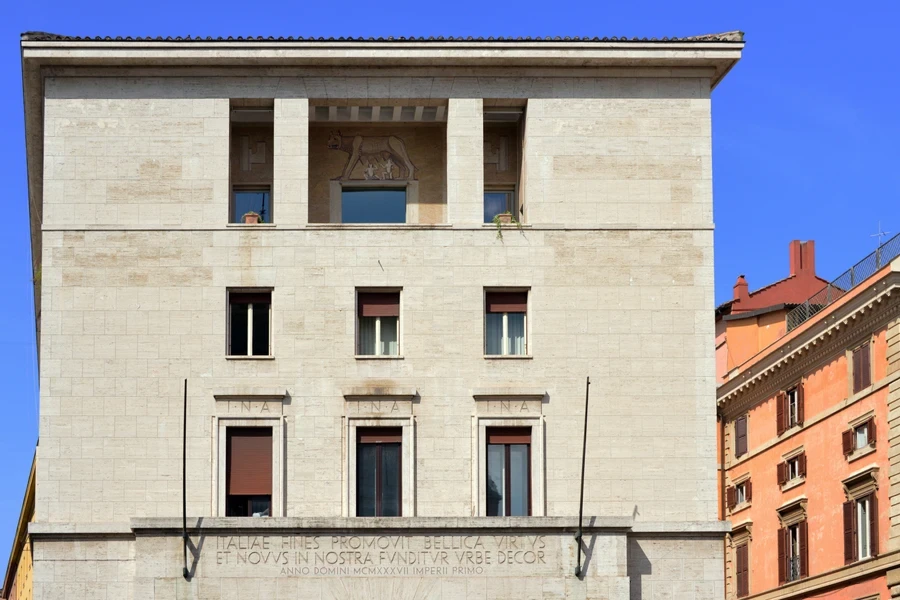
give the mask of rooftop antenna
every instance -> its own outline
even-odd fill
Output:
[[[891,232],[881,230],[881,222],[879,219],[878,224],[878,232],[875,234],[871,234],[870,237],[878,237],[878,242],[877,246],[880,247],[882,244],[884,237],[889,236]]]

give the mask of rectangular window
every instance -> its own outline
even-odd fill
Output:
[[[788,405],[787,407],[788,427],[792,427],[798,424],[799,420],[799,402],[798,389],[795,387],[787,391],[787,399]]]
[[[487,428],[487,492],[487,516],[531,516],[531,428],[515,427],[511,428]]]
[[[274,101],[263,99],[231,100],[230,131],[230,174],[231,194],[229,212],[229,223],[273,223],[272,201],[274,129]]]
[[[483,132],[484,150],[484,223],[492,223],[498,215],[509,214],[511,220],[518,222],[522,220],[522,212],[518,198],[518,193],[522,147],[522,124],[525,107],[485,107]]]
[[[737,504],[741,504],[747,501],[746,486],[744,483],[735,486],[735,495],[736,493],[735,502]]]
[[[748,449],[747,438],[747,419],[746,415],[740,417],[735,420],[735,456],[738,457],[742,456],[747,453]]]
[[[402,494],[402,428],[358,428],[357,433],[357,450],[356,459],[357,477],[356,486],[357,498],[356,502],[357,516],[371,516],[386,517],[401,516]]]
[[[357,354],[363,356],[399,356],[399,334],[400,292],[358,292],[357,297],[358,338],[357,347]]]
[[[749,596],[749,558],[748,554],[749,544],[745,543],[736,547],[735,556],[736,554],[736,594],[739,598]]]
[[[228,427],[226,437],[226,517],[252,517],[271,516],[272,492],[273,436],[271,427]]]
[[[528,350],[526,336],[528,291],[518,292],[486,292],[485,334],[485,354],[491,356],[517,356],[526,355]]]
[[[800,468],[800,461],[798,456],[787,461],[787,479],[788,481],[799,478]]]
[[[270,327],[271,291],[229,291],[228,296],[228,356],[270,356]]]
[[[787,527],[789,549],[788,564],[787,581],[797,581],[800,577],[801,548],[800,529],[800,523]]]
[[[870,343],[866,343],[853,350],[852,355],[852,370],[853,394],[857,393],[871,385],[870,347]]]
[[[875,493],[871,494],[845,502],[843,507],[845,557],[845,564],[849,564],[858,560],[862,560],[877,555],[878,551],[877,528],[877,505]]]
[[[845,456],[849,456],[855,452],[875,445],[876,439],[876,433],[875,418],[872,417],[851,427],[843,432],[842,440],[843,452]]]
[[[802,425],[804,420],[804,385],[802,381],[795,386],[785,391],[779,392],[776,399],[777,405],[777,434],[780,435],[790,428]]]
[[[788,524],[778,532],[778,576],[779,584],[795,581],[808,576],[808,527],[806,519],[798,520],[796,515],[787,515],[781,514],[781,519],[788,519]]]
[[[348,224],[406,223],[407,207],[407,188],[376,188],[370,187],[350,188],[344,187],[341,191],[341,222]]]

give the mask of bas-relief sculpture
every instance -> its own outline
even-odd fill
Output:
[[[405,142],[399,137],[394,135],[382,136],[367,136],[361,135],[345,136],[339,131],[332,131],[327,142],[327,148],[344,152],[349,156],[340,176],[333,178],[340,181],[350,180],[354,169],[360,162],[363,166],[365,180],[416,180],[416,166],[410,161]],[[394,174],[395,166],[398,172],[396,178]]]

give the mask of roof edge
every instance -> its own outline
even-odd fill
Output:
[[[36,450],[35,450],[21,510],[10,553],[4,579],[0,588],[0,597],[9,597],[15,573],[14,566],[18,565],[28,532],[28,524],[31,520],[34,513],[35,479],[36,457]]]

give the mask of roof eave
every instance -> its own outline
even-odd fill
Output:
[[[33,459],[16,530],[8,561],[5,577],[0,588],[0,597],[9,597],[12,583],[15,573],[15,568],[18,564],[28,531],[28,524],[31,520],[34,509],[36,452]]]

